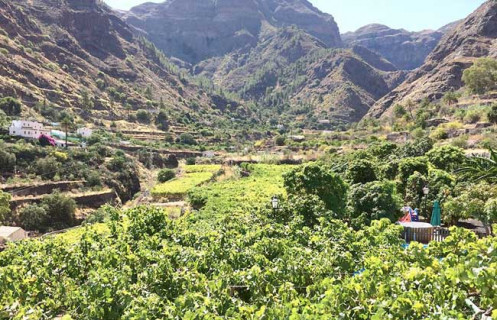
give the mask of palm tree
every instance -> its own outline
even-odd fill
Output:
[[[467,180],[473,182],[485,181],[491,183],[497,183],[497,153],[491,148],[489,148],[490,157],[482,156],[471,156],[465,163],[463,167],[455,171],[460,174],[462,179]]]
[[[61,120],[61,124],[65,131],[65,147],[67,150],[68,146],[68,133],[69,129],[72,125],[73,121],[74,120],[67,116]]]

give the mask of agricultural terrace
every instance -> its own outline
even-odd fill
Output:
[[[160,184],[159,184],[152,189],[152,195],[155,197],[173,199],[178,199],[184,197],[188,191],[195,187],[205,183],[213,179],[216,174],[221,170],[221,165],[187,165],[182,168],[182,175],[170,181]]]

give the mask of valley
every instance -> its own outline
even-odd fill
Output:
[[[465,19],[451,22],[437,30],[409,31],[379,23],[367,24],[353,32],[341,32],[340,22],[306,0],[166,0],[161,3],[142,3],[128,10],[113,9],[102,0],[0,0],[0,319],[497,319],[497,262],[495,229],[497,225],[497,1],[486,1]]]

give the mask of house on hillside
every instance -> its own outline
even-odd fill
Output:
[[[44,134],[48,135],[50,130],[45,129],[42,123],[33,121],[17,120],[13,120],[9,128],[9,133],[11,136],[15,136],[33,139],[38,139],[40,135]]]
[[[92,136],[93,132],[93,130],[89,128],[81,128],[77,129],[77,134],[81,135],[84,138],[88,138]]]
[[[28,233],[20,227],[16,227],[0,226],[0,244],[4,244],[7,242],[13,242],[22,240],[28,238]]]

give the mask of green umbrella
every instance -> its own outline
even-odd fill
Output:
[[[441,210],[440,206],[439,201],[435,201],[433,207],[432,215],[431,220],[431,225],[436,226],[440,226],[441,224]]]

